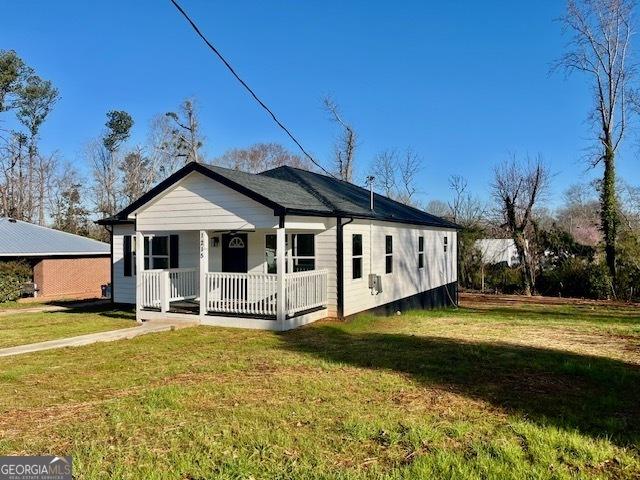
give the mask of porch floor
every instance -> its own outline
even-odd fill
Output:
[[[200,306],[198,300],[195,299],[191,300],[171,301],[168,313],[172,313],[192,315],[199,315],[199,310]],[[236,313],[230,312],[207,312],[207,315],[216,316],[221,316],[235,318],[246,318],[268,320],[276,320],[275,315],[261,314]],[[327,307],[322,306],[297,312],[293,315],[287,315],[287,318],[293,318],[322,310]],[[145,310],[159,312],[161,309],[145,308]]]

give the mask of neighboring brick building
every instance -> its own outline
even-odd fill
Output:
[[[111,274],[110,255],[110,248],[108,244],[68,233],[7,218],[0,218],[0,261],[15,260],[24,260],[33,266],[33,279],[36,290],[35,296],[43,300],[94,298],[101,297],[101,286],[110,283]]]
[[[39,260],[33,267],[34,275],[33,279],[37,289],[38,297],[43,299],[56,298],[98,298],[102,295],[101,286],[110,283],[110,261],[108,256],[88,257],[48,258]]]

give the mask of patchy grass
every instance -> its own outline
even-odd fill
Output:
[[[0,313],[4,310],[11,310],[22,309],[35,308],[43,306],[48,304],[45,302],[36,302],[38,301],[28,302],[8,301],[6,302],[0,302]]]
[[[396,478],[638,478],[640,474],[640,381],[637,310],[559,306],[532,307],[528,305],[409,313],[400,317],[378,318],[363,316],[348,324],[325,322],[284,334],[202,327],[144,336],[130,340],[0,359],[0,454],[51,453],[73,455],[76,478],[147,478],[151,479],[258,478]]]
[[[52,300],[40,300],[16,301],[0,302],[0,313],[6,310],[14,310],[29,309],[50,306],[64,306],[71,307],[82,306],[82,304],[101,301],[102,299],[98,298],[92,299],[75,299],[71,298],[67,299]]]
[[[128,311],[115,310],[110,307],[90,307],[72,309],[64,311],[28,313],[12,313],[8,315],[0,316],[0,348],[57,339],[79,335],[135,326],[135,315]]]

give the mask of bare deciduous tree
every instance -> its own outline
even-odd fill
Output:
[[[400,187],[397,200],[403,203],[410,205],[414,204],[414,196],[417,191],[416,182],[416,178],[422,166],[422,160],[413,150],[407,149],[401,158],[399,164],[399,180]]]
[[[355,153],[357,146],[357,136],[355,131],[351,125],[344,120],[338,106],[331,97],[325,97],[323,104],[332,121],[339,125],[341,130],[337,139],[334,150],[334,169],[337,176],[341,179],[349,182],[353,181],[354,161]]]
[[[422,167],[422,161],[419,155],[409,148],[401,155],[395,150],[384,150],[375,156],[372,170],[372,174],[375,178],[375,184],[378,190],[388,197],[405,204],[410,205],[415,205],[415,195],[417,192],[416,179]]]
[[[468,185],[468,181],[463,177],[459,175],[453,175],[449,177],[449,187],[453,195],[452,199],[448,202],[449,212],[452,221],[466,228],[477,228],[486,216],[486,207],[480,199],[471,194]]]
[[[562,207],[558,209],[555,216],[558,225],[570,234],[575,240],[581,244],[596,247],[602,240],[602,235],[599,229],[600,221],[600,204],[595,193],[594,185],[578,184],[573,184],[563,193],[563,202]]]
[[[145,153],[141,147],[136,147],[122,158],[120,165],[120,169],[122,173],[122,195],[127,203],[131,203],[139,198],[152,187],[156,180],[156,173],[151,160]]]
[[[308,170],[314,170],[313,164],[307,159],[292,153],[281,145],[274,143],[257,143],[245,148],[236,148],[229,150],[218,158],[214,159],[215,164],[241,171],[253,173],[258,173],[270,169],[285,165]]]
[[[374,158],[373,169],[372,173],[375,178],[375,186],[386,196],[391,198],[395,195],[397,188],[396,182],[397,168],[397,152],[394,150],[384,150],[376,155]]]
[[[447,202],[441,201],[443,200],[434,199],[427,202],[425,207],[425,211],[430,214],[440,217],[445,218],[449,218],[450,212],[450,208]]]
[[[564,68],[568,73],[580,72],[589,76],[593,83],[593,113],[591,117],[598,135],[599,146],[597,155],[590,161],[593,166],[602,163],[604,168],[601,192],[601,227],[603,232],[607,265],[611,274],[615,279],[616,271],[616,240],[620,221],[616,185],[615,160],[617,151],[625,133],[628,122],[630,85],[636,78],[635,66],[631,63],[632,14],[636,3],[632,0],[569,0],[567,4],[567,13],[562,19],[564,26],[572,35],[569,50],[559,61],[558,66]]]
[[[82,235],[91,235],[91,223],[89,220],[89,211],[86,206],[84,200],[86,190],[83,186],[83,180],[75,167],[69,164],[64,164],[58,174],[54,176],[51,182],[49,202],[52,226],[57,229],[71,233]]]
[[[119,189],[120,181],[120,174],[117,163],[113,157],[100,141],[96,140],[89,143],[86,147],[84,156],[87,164],[91,165],[92,179],[92,193],[95,210],[102,217],[106,217],[111,216],[118,212],[122,204],[121,202]]]
[[[531,254],[533,234],[534,210],[547,191],[549,184],[549,173],[540,156],[534,159],[529,158],[524,162],[519,161],[515,157],[494,168],[494,178],[492,186],[492,191],[503,226],[509,233],[513,239],[523,268],[522,283],[524,295],[531,295],[535,284],[535,264]]]

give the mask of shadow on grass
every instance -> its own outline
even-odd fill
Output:
[[[466,342],[444,338],[380,333],[352,333],[342,326],[318,326],[287,332],[281,335],[283,348],[312,355],[328,361],[372,369],[386,370],[403,374],[424,385],[446,388],[463,395],[484,401],[522,415],[539,424],[552,424],[564,429],[574,429],[595,438],[607,437],[619,445],[637,444],[640,440],[640,370],[637,366],[618,361],[551,350],[492,343]]]
[[[75,314],[88,315],[86,314],[96,315],[109,318],[131,320],[135,320],[135,310],[131,307],[121,307],[109,303],[105,304],[73,307],[65,310],[60,310],[49,312],[46,314],[55,315],[71,315]]]

